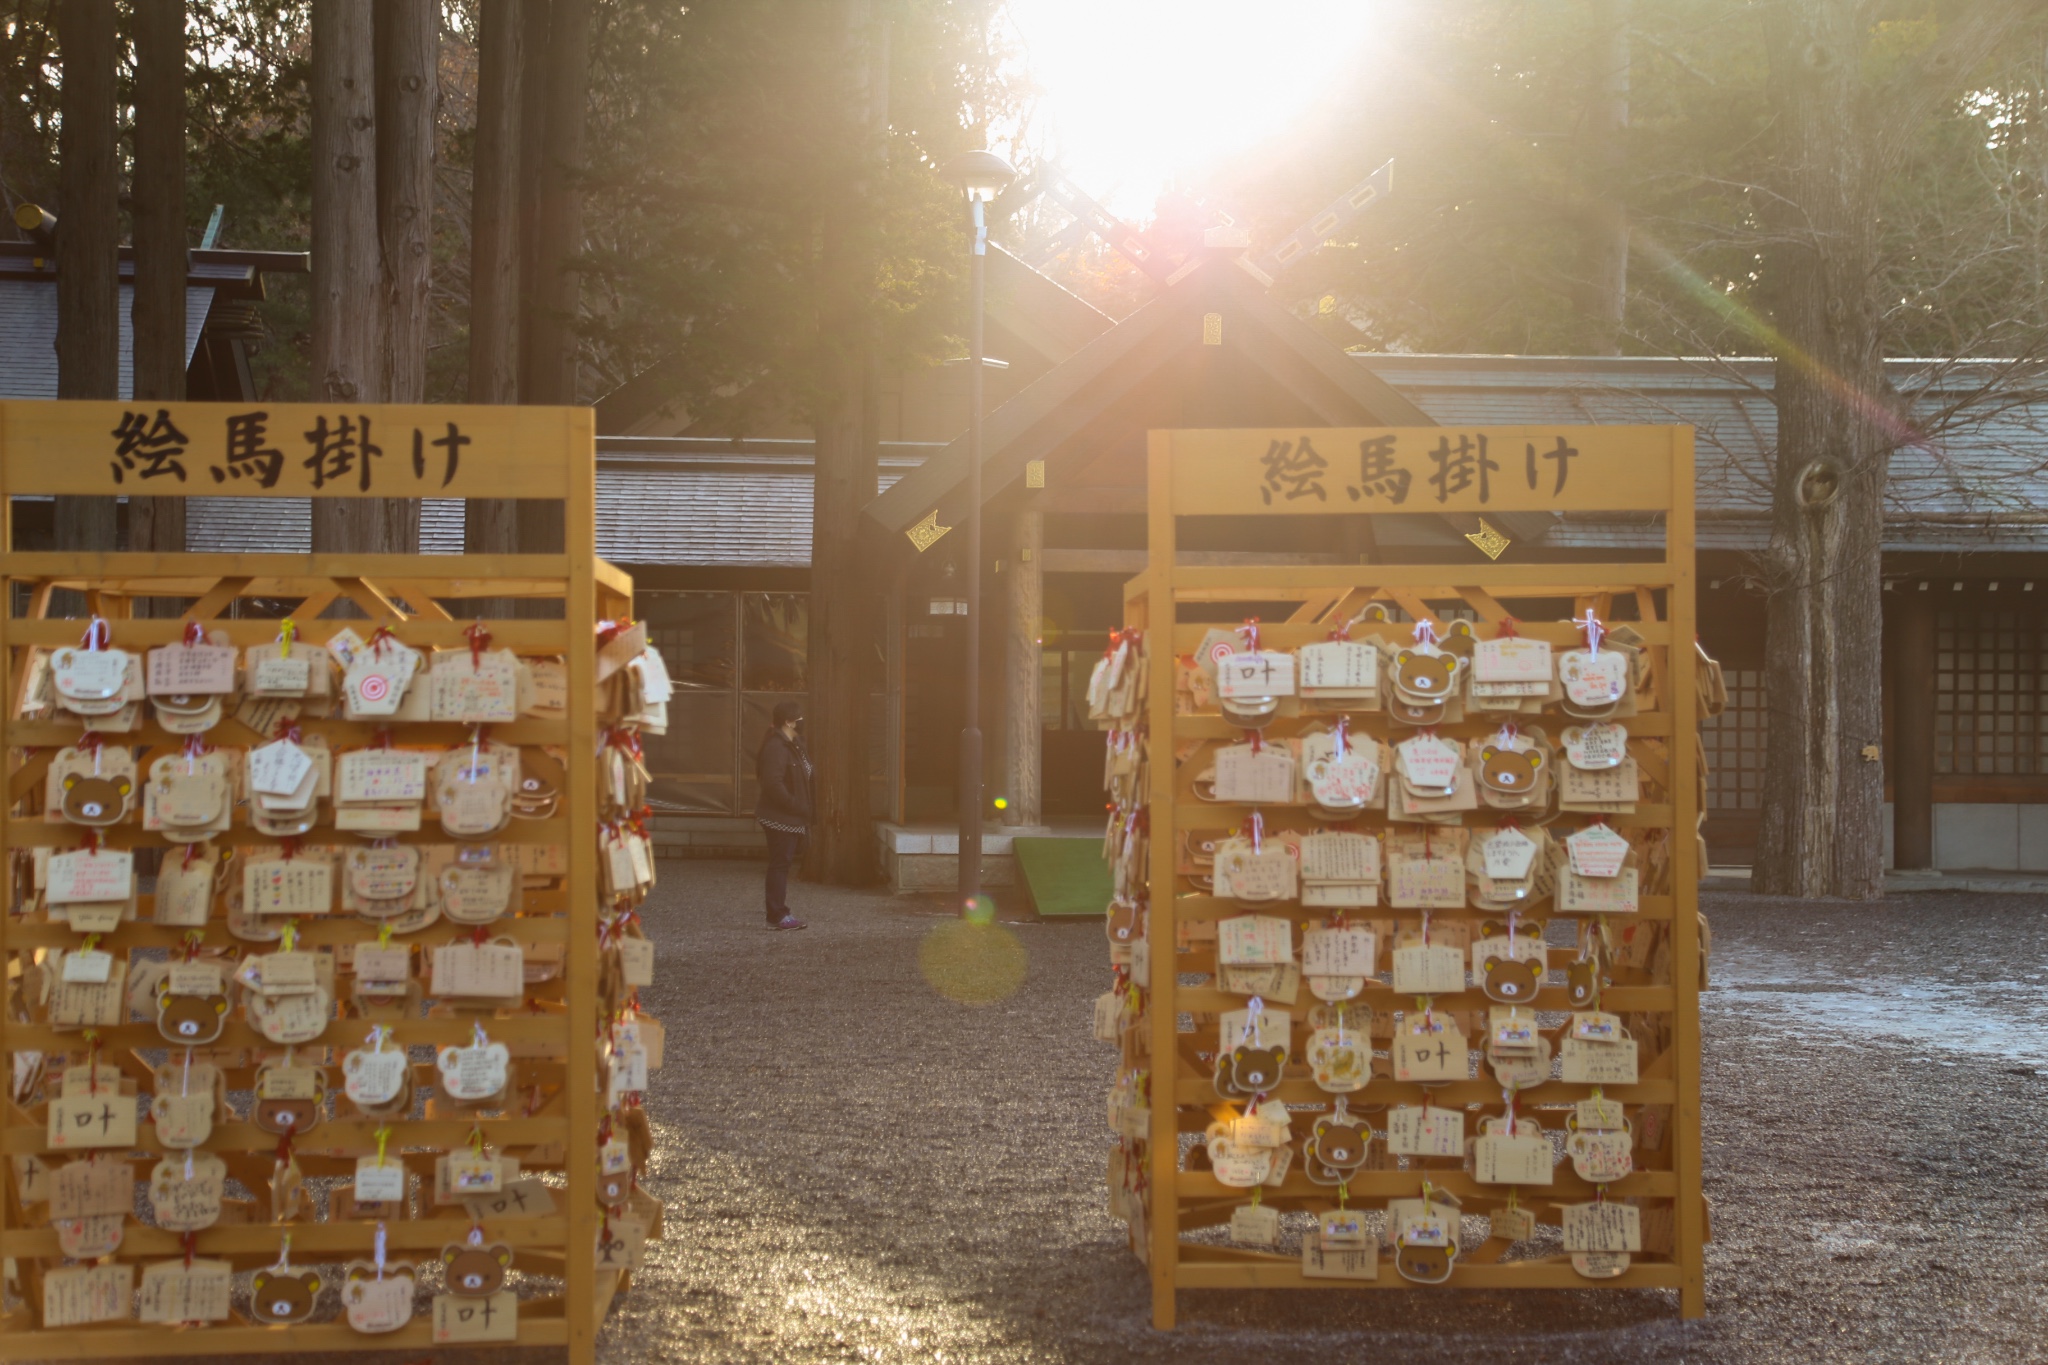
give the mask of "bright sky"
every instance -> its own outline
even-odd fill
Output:
[[[1079,186],[1125,218],[1149,220],[1159,190],[1182,174],[1280,131],[1341,76],[1367,38],[1381,4],[1376,0],[1010,0],[1010,15],[1040,95],[1032,136]]]

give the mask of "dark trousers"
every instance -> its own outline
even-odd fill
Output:
[[[768,848],[768,866],[766,876],[766,921],[773,925],[790,913],[786,898],[789,875],[803,842],[803,835],[763,826]]]

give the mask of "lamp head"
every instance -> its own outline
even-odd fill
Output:
[[[969,198],[986,202],[992,200],[1014,181],[1017,173],[1005,159],[993,152],[985,150],[974,150],[957,155],[945,165],[945,174],[965,190]]]

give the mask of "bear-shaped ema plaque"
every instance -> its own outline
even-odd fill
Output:
[[[1543,963],[1534,959],[1511,960],[1504,957],[1486,958],[1481,979],[1482,992],[1489,998],[1505,1003],[1526,1003],[1534,998],[1540,988],[1544,967]]]
[[[447,1245],[442,1252],[445,1284],[449,1293],[460,1297],[488,1298],[502,1287],[513,1258],[511,1247],[502,1243],[485,1246],[478,1237],[473,1243]]]
[[[315,1310],[322,1284],[318,1271],[293,1268],[281,1260],[279,1264],[256,1272],[252,1280],[251,1315],[258,1322],[270,1325],[288,1325],[307,1321]]]
[[[1501,745],[1489,744],[1480,748],[1480,780],[1484,786],[1509,794],[1520,795],[1532,790],[1545,760],[1541,750],[1533,747],[1524,751]]]

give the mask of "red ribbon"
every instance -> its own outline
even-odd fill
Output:
[[[1511,617],[1504,617],[1498,625],[1495,632],[1494,639],[1509,639],[1520,638],[1515,619]]]
[[[600,648],[609,644],[632,626],[630,618],[617,621],[607,621],[599,623],[596,632],[596,643]]]
[[[1260,618],[1256,616],[1246,618],[1243,626],[1238,627],[1237,633],[1245,637],[1248,647],[1247,652],[1255,653],[1259,651],[1260,643],[1260,634],[1259,630]]]
[[[99,732],[89,729],[82,732],[75,742],[73,747],[78,750],[96,754],[103,746],[105,742],[105,736]]]
[[[479,619],[462,632],[468,641],[472,657],[473,672],[480,671],[481,655],[494,638]]]
[[[195,620],[187,622],[183,635],[183,643],[189,647],[206,643],[206,633],[202,624]]]
[[[274,729],[273,738],[279,740],[286,740],[296,744],[302,742],[302,731],[298,722],[291,718],[281,718]]]
[[[380,625],[374,632],[367,643],[367,647],[374,654],[381,658],[385,650],[386,642],[397,643],[396,636],[386,627]]]
[[[111,640],[111,629],[109,623],[103,618],[94,615],[82,637],[81,646],[89,651],[101,651],[109,647]]]

